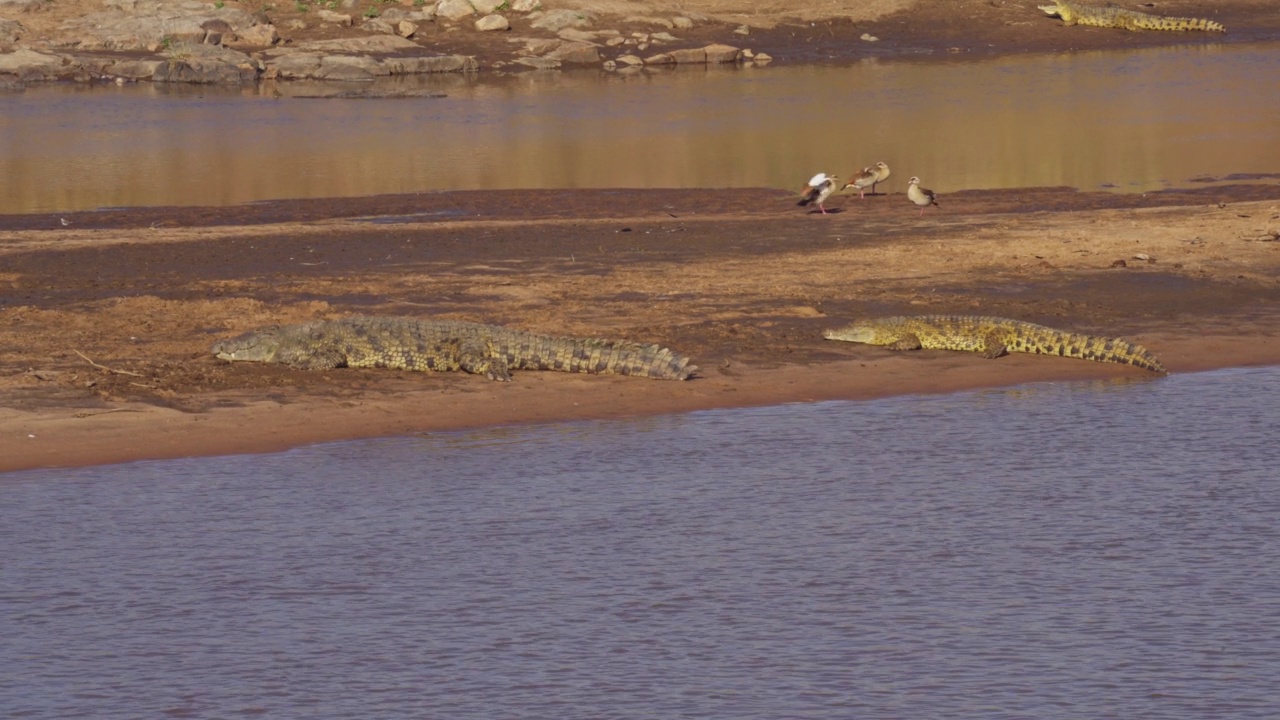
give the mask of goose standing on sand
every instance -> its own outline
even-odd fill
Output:
[[[802,192],[802,196],[797,205],[806,206],[812,203],[816,204],[824,215],[828,213],[822,205],[836,189],[837,176],[820,173],[811,178]]]
[[[850,181],[844,185],[841,189],[842,190],[852,187],[859,191],[860,199],[865,199],[864,191],[868,187],[873,187],[876,181],[877,173],[875,167],[866,167],[860,172],[854,174]]]
[[[909,181],[907,193],[908,199],[916,205],[920,207],[920,215],[923,216],[924,209],[930,205],[937,206],[936,195],[932,190],[919,187],[920,179],[913,176]]]
[[[888,165],[884,161],[879,161],[873,167],[876,174],[876,179],[872,185],[872,192],[874,196],[876,193],[876,186],[880,182],[884,181],[890,176],[891,171]]]

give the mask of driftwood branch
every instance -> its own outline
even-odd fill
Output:
[[[137,377],[145,377],[139,373],[111,368],[100,364],[94,361],[83,353],[78,350],[72,350],[92,366],[99,369],[115,374]]]

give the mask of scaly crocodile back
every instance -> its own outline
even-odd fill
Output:
[[[886,317],[860,321],[846,327],[827,331],[825,338],[907,349],[923,348],[977,352],[993,358],[1006,351],[1063,356],[1101,362],[1127,364],[1160,373],[1167,372],[1159,360],[1144,347],[1123,340],[1072,333],[1037,324],[999,317],[952,315],[923,315]]]
[[[216,343],[211,350],[222,359],[281,363],[305,369],[326,369],[339,367],[386,368],[420,371],[464,371],[488,375],[491,379],[508,380],[511,369],[548,370],[602,374],[634,375],[661,379],[686,380],[698,370],[688,358],[656,345],[604,339],[561,337],[468,322],[400,317],[356,317],[262,329]]]
[[[1111,28],[1120,28],[1132,31],[1148,30],[1165,31],[1196,31],[1225,32],[1225,28],[1220,24],[1206,19],[1158,16],[1114,7],[1102,7],[1083,5],[1062,0],[1055,0],[1053,5],[1038,6],[1047,14],[1060,16],[1065,25],[1080,25]]]

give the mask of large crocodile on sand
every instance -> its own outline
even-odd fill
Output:
[[[1115,7],[1103,7],[1083,5],[1065,0],[1054,0],[1053,4],[1037,6],[1051,17],[1055,15],[1061,18],[1065,25],[1081,25],[1112,28],[1121,28],[1132,31],[1148,30],[1171,31],[1198,31],[1225,32],[1225,28],[1219,23],[1205,19],[1157,16]]]
[[[843,328],[826,330],[824,338],[883,346],[896,350],[937,349],[977,352],[988,358],[996,358],[1010,351],[1064,356],[1102,362],[1127,364],[1164,374],[1166,370],[1154,355],[1141,346],[1122,340],[1073,333],[1027,322],[998,317],[953,315],[925,315],[885,317],[859,321]]]
[[[466,371],[500,381],[510,381],[511,370],[549,370],[601,374],[634,375],[661,379],[687,380],[697,369],[688,358],[658,345],[615,340],[551,336],[496,326],[449,320],[434,320],[405,317],[352,317],[267,328],[216,342],[211,351],[222,360],[283,363],[300,369],[363,368],[386,368],[420,371]]]

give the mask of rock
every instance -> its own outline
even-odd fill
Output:
[[[58,55],[42,53],[28,48],[20,48],[11,53],[0,54],[0,74],[12,74],[24,81],[47,79],[53,79],[60,76],[64,68],[64,58]]]
[[[392,24],[379,17],[377,18],[365,18],[361,24],[362,28],[370,32],[386,34],[397,34]]]
[[[683,49],[670,51],[669,54],[674,62],[678,64],[707,64],[707,59],[706,50],[699,48],[697,49]]]
[[[236,44],[254,47],[268,47],[278,42],[279,36],[274,25],[270,24],[252,26],[239,32]]]
[[[418,26],[414,23],[407,20],[400,20],[396,26],[396,34],[404,38],[410,38],[418,31]]]
[[[672,18],[672,24],[675,29],[690,29],[694,27],[694,23],[692,19],[688,17],[679,16]]]
[[[879,38],[868,33],[863,33],[860,37],[861,40],[868,42],[875,42],[879,41]]]
[[[594,19],[594,15],[590,12],[578,10],[553,10],[544,13],[530,24],[533,28],[556,32],[569,27],[588,27]]]
[[[491,14],[483,17],[475,22],[475,28],[479,31],[501,31],[510,29],[510,25],[508,20],[504,16],[496,14]]]
[[[679,39],[667,32],[658,32],[650,35],[650,41],[673,42]]]
[[[618,57],[616,62],[630,66],[640,66],[644,64],[644,60],[635,55],[627,54]]]
[[[629,16],[624,18],[624,22],[636,24],[652,24],[671,29],[675,27],[674,22],[665,18],[646,16]]]
[[[736,34],[745,36],[750,34],[750,29],[748,25],[742,25],[734,29],[733,33]]]
[[[707,46],[703,49],[706,55],[706,62],[710,64],[719,64],[737,62],[741,54],[741,50],[735,47],[722,44],[713,44]]]
[[[339,13],[326,9],[320,9],[316,14],[322,21],[348,27],[352,26],[353,22],[352,15],[344,13]]]
[[[561,68],[561,62],[557,59],[538,57],[521,57],[516,59],[516,63],[539,70],[549,70]]]
[[[515,12],[527,13],[532,12],[541,8],[541,4],[540,0],[516,0],[511,3],[511,10]]]
[[[585,43],[567,42],[546,55],[546,58],[558,60],[563,63],[574,64],[595,64],[601,61],[597,47],[593,44]]]
[[[5,47],[10,46],[18,40],[25,32],[25,28],[18,22],[4,19],[0,19],[0,47]]]
[[[659,65],[674,64],[677,62],[670,53],[660,53],[644,59],[644,63],[647,65]]]
[[[234,49],[198,44],[178,44],[166,51],[167,59],[158,63],[151,76],[153,82],[208,84],[233,84],[255,82],[262,69],[262,62]]]
[[[469,17],[475,15],[475,10],[471,3],[466,0],[441,0],[436,7],[436,15],[446,19],[455,21],[465,17]]]
[[[623,37],[612,37],[607,40],[605,44],[609,47],[616,47],[625,43],[626,41]]]
[[[581,42],[594,43],[598,36],[598,32],[581,30],[576,28],[566,28],[558,32],[557,36],[564,40],[575,42]]]
[[[484,15],[489,15],[493,14],[501,7],[507,4],[506,0],[470,0],[470,3],[477,13]]]
[[[761,65],[767,64],[772,61],[772,57],[766,53],[760,52],[761,53],[756,53],[753,59],[756,64]]]

